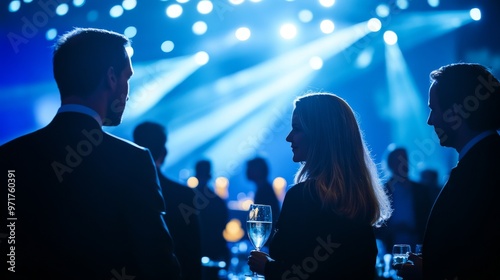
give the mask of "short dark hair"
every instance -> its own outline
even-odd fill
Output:
[[[267,163],[265,159],[261,157],[256,157],[247,161],[247,168],[250,169],[255,170],[259,170],[261,173],[263,177],[267,177],[269,174],[269,168]]]
[[[397,172],[400,167],[401,164],[408,165],[408,154],[406,149],[402,147],[398,147],[389,151],[387,156],[387,160],[388,168],[393,172]],[[407,162],[402,162],[402,161],[406,161]]]
[[[209,176],[211,169],[211,162],[208,160],[204,159],[196,162],[195,167],[195,172],[197,177],[200,176]]]
[[[159,159],[162,155],[165,149],[165,145],[167,140],[167,135],[165,127],[157,123],[151,122],[143,122],[135,127],[133,134],[133,139],[135,143],[141,146],[145,147],[149,149],[152,155],[155,160]]]
[[[121,72],[127,65],[128,57],[125,47],[130,43],[129,39],[121,34],[107,30],[91,28],[75,28],[59,38],[54,47],[53,58],[53,74],[62,97],[71,96],[84,96],[97,89],[104,77],[108,68],[112,66],[117,74]]]
[[[465,117],[465,121],[471,129],[479,131],[500,129],[500,83],[487,68],[479,64],[471,63],[457,63],[447,65],[431,72],[430,77],[431,81],[436,88],[438,104],[440,108],[443,112],[451,109],[456,105],[462,106],[466,109],[469,108],[467,117]]]

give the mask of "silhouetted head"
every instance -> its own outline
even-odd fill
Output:
[[[444,66],[431,72],[430,76],[431,80],[431,86],[429,90],[429,104],[430,112],[427,124],[433,126],[440,140],[440,145],[450,147],[459,148],[461,138],[465,131],[480,132],[490,130],[496,130],[500,129],[500,84],[497,78],[494,77],[491,72],[482,65],[469,63],[458,63]]]
[[[327,93],[317,93],[315,94],[309,94],[296,99],[295,106],[292,117],[292,130],[287,137],[286,141],[290,142],[294,153],[293,160],[296,162],[304,162],[304,171],[308,173],[311,177],[315,177],[327,170],[332,173],[329,175],[333,177],[333,170],[340,170],[351,169],[355,166],[359,167],[359,163],[365,164],[365,151],[361,133],[353,111],[349,105],[341,98],[336,95]]]
[[[165,127],[157,123],[151,122],[143,122],[135,127],[133,134],[133,141],[137,144],[141,146],[145,147],[149,149],[158,167],[163,163],[165,158],[167,154],[167,150],[165,146],[167,139],[167,135]]]
[[[387,158],[387,163],[388,167],[391,172],[393,177],[400,179],[404,179],[408,178],[409,166],[408,157],[406,149],[400,147],[396,148],[393,148],[389,150]]]
[[[127,37],[121,34],[106,30],[91,28],[76,28],[59,38],[54,47],[53,58],[53,72],[62,100],[72,97],[79,99],[85,99],[96,93],[102,94],[107,96],[100,96],[105,103],[105,111],[102,117],[105,125],[115,126],[119,124],[128,98],[128,81],[133,73],[129,57],[125,47],[130,43]]]
[[[256,182],[263,181],[267,180],[267,178],[269,174],[269,170],[268,165],[265,159],[261,157],[256,157],[252,159],[247,161],[246,174],[248,180]]]

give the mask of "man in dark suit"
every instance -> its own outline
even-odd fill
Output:
[[[454,148],[459,154],[458,165],[452,169],[449,179],[436,200],[429,218],[424,239],[422,257],[409,255],[414,264],[404,264],[399,274],[408,279],[470,279],[498,279],[500,274],[498,270],[500,263],[500,209],[497,204],[500,193],[500,137],[497,132],[500,127],[500,82],[484,67],[477,64],[458,63],[445,66],[430,73],[432,82],[429,93],[429,106],[431,111],[427,123],[433,126],[442,146]]]
[[[152,158],[148,150],[104,132],[102,126],[115,126],[119,124],[128,98],[128,82],[133,73],[130,60],[125,48],[129,42],[123,35],[102,29],[76,28],[61,37],[55,46],[53,58],[53,73],[60,92],[62,105],[54,118],[46,127],[11,141],[0,147],[0,167],[3,172],[9,172],[12,187],[2,189],[3,197],[12,198],[12,208],[2,207],[2,222],[10,218],[7,230],[3,223],[1,232],[10,232],[14,242],[2,242],[2,256],[11,255],[10,262],[4,263],[3,271],[7,271],[10,279],[178,279],[180,271],[173,249],[172,240],[162,217],[165,208]]]
[[[151,152],[156,165],[161,187],[167,210],[165,218],[168,227],[173,238],[175,253],[181,266],[182,279],[189,280],[202,279],[201,250],[200,221],[199,216],[200,212],[194,204],[195,199],[195,195],[194,191],[170,179],[163,175],[160,169],[164,162],[168,152],[165,146],[167,141],[167,134],[165,129],[162,125],[151,122],[144,122],[135,127],[133,134],[134,142],[149,149]]]

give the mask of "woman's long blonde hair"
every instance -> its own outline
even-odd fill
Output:
[[[306,136],[309,146],[307,157],[298,171],[295,178],[295,183],[304,182],[308,185],[314,184],[314,188],[322,202],[322,208],[331,210],[345,217],[368,222],[376,227],[391,216],[390,203],[379,178],[376,166],[372,159],[366,146],[356,118],[353,111],[346,101],[336,95],[328,93],[315,93],[305,95],[296,99],[294,113],[300,122]]]

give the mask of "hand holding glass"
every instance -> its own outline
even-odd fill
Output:
[[[267,205],[256,204],[252,204],[249,209],[247,223],[247,230],[248,236],[251,242],[257,251],[260,251],[268,239],[271,233],[272,227],[272,213],[271,206]],[[257,273],[254,272],[252,276],[257,277]]]
[[[395,244],[393,247],[393,252],[392,250],[393,256],[393,265],[402,264],[406,263],[408,260],[408,256],[411,251],[411,249],[410,245],[406,244]],[[403,278],[397,277],[397,279],[401,279]]]

